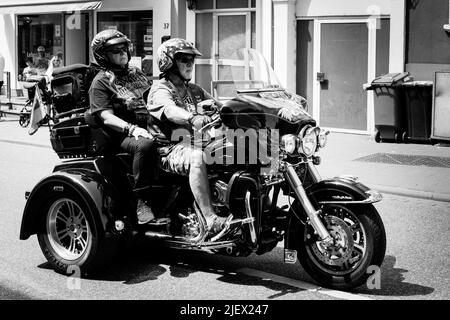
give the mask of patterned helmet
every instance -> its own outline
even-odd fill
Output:
[[[175,59],[175,55],[178,53],[182,53],[191,54],[197,56],[201,56],[201,53],[197,50],[193,44],[184,39],[177,38],[173,38],[168,40],[160,45],[157,51],[157,62],[160,72],[164,73],[169,70],[173,66]]]
[[[125,43],[129,48],[131,42],[126,35],[121,32],[114,29],[108,29],[100,32],[93,38],[91,45],[91,49],[93,53],[95,59],[97,63],[101,66],[106,67],[109,65],[109,61],[106,56],[106,48],[113,45],[118,44]],[[131,57],[131,53],[128,49],[128,61]]]

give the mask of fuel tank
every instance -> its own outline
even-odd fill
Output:
[[[222,121],[228,128],[235,129],[255,129],[255,130],[268,128],[273,129],[278,129],[280,136],[287,134],[298,134],[303,126],[308,124],[315,126],[316,122],[303,108],[300,104],[295,101],[290,94],[283,90],[265,91],[258,91],[242,93],[236,97],[226,102],[221,109],[220,113]]]

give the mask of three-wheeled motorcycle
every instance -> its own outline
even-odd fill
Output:
[[[107,138],[99,127],[89,120],[89,114],[64,120],[52,127],[50,137],[53,148],[62,161],[27,194],[20,235],[22,241],[36,234],[43,253],[53,268],[64,274],[69,267],[79,267],[83,273],[93,271],[115,252],[115,245],[139,235],[147,237],[159,245],[172,248],[203,250],[208,253],[245,257],[253,253],[262,254],[271,251],[284,239],[284,263],[295,263],[299,260],[303,268],[322,286],[340,289],[349,289],[363,284],[370,275],[367,268],[381,265],[385,256],[386,238],[383,222],[373,204],[382,199],[380,193],[367,187],[355,178],[349,176],[326,179],[321,177],[316,166],[321,163],[317,152],[326,146],[328,131],[317,127],[315,121],[308,113],[305,99],[282,88],[274,72],[259,53],[250,49],[243,49],[234,54],[235,64],[228,80],[214,82],[212,89],[216,96],[229,97],[215,113],[215,121],[205,127],[200,134],[201,145],[206,156],[213,208],[219,216],[231,216],[223,233],[210,237],[203,217],[190,190],[187,178],[159,170],[158,179],[152,187],[152,204],[154,212],[166,222],[153,225],[138,226],[135,215],[136,201],[132,193],[131,156],[105,148]],[[167,148],[166,141],[161,136],[159,150],[162,155]]]

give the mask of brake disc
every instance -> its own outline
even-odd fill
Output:
[[[336,266],[346,265],[351,257],[353,249],[353,239],[351,230],[345,221],[335,216],[330,215],[325,217],[325,227],[328,231],[333,239],[333,245],[325,246],[319,241],[312,245],[312,249],[318,259],[327,265]]]

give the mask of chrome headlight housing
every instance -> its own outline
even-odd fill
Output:
[[[299,152],[302,153],[308,157],[312,156],[315,152],[317,148],[318,141],[317,132],[317,128],[310,126],[306,126],[306,127],[302,129],[301,134],[300,132],[301,143],[298,149]]]
[[[320,148],[322,148],[326,146],[327,140],[327,135],[331,132],[329,131],[324,129],[320,129],[320,131],[318,137],[318,144]]]
[[[295,153],[297,151],[299,143],[299,140],[297,136],[293,134],[286,134],[288,135],[283,135],[281,139],[281,143],[280,148],[287,153],[291,155]]]

